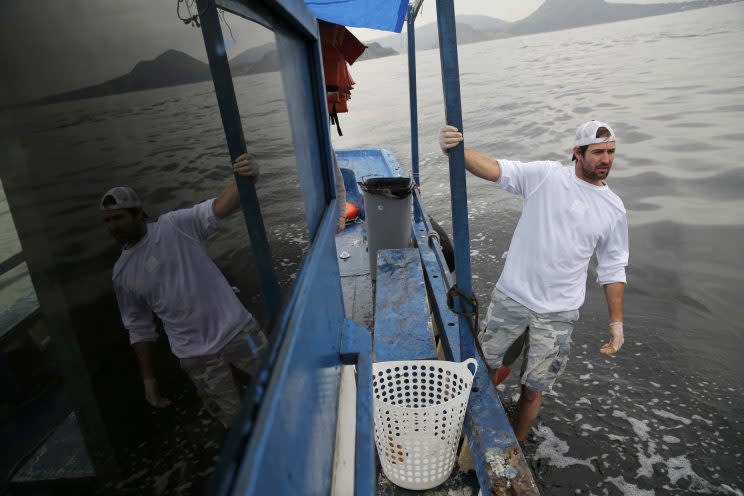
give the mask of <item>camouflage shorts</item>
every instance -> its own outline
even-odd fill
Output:
[[[241,402],[241,394],[232,374],[231,365],[254,377],[258,366],[260,354],[267,344],[267,340],[256,319],[252,319],[249,323],[216,354],[180,359],[181,366],[191,379],[208,412],[228,428],[239,410]]]
[[[528,326],[529,330],[527,342],[526,359],[522,364],[521,383],[533,391],[549,392],[556,379],[564,372],[570,350],[570,339],[574,324],[580,315],[578,310],[541,314],[534,312],[507,296],[498,289],[494,289],[486,317],[485,328],[478,336],[489,367],[496,368],[501,366],[504,355],[512,344],[521,336]]]

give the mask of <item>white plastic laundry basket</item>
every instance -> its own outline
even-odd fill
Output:
[[[452,471],[474,375],[477,369],[477,361],[471,358],[461,363],[431,360],[382,362],[373,364],[373,378],[375,414],[375,441],[383,472],[391,482],[406,489],[421,490],[435,487],[446,481]]]

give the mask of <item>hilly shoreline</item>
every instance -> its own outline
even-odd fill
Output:
[[[457,17],[457,33],[458,45],[511,37],[603,24],[723,5],[738,2],[742,0],[694,0],[678,3],[632,4],[628,3],[613,3],[602,0],[545,0],[543,4],[526,18],[514,22],[510,22],[486,16],[469,16],[465,15]],[[439,48],[436,23],[416,27],[416,50],[425,50]],[[383,46],[405,51],[405,43],[401,44],[401,35],[392,35],[372,40]]]
[[[497,39],[620,21],[734,3],[743,0],[694,0],[682,3],[636,4],[610,3],[603,0],[547,0],[529,16],[514,23],[486,16],[458,15],[457,30],[458,44],[474,43]],[[33,100],[27,104],[49,104],[207,81],[212,80],[208,64],[180,51],[171,49],[151,60],[138,62],[130,72],[101,83]],[[276,71],[280,68],[278,54],[272,42],[242,52],[230,59],[233,76],[238,76]],[[368,47],[359,61],[395,55],[405,51],[405,43],[401,43],[401,35],[392,35],[367,42]],[[438,48],[437,28],[435,22],[416,28],[416,39],[417,51]]]

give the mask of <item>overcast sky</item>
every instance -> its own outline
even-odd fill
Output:
[[[200,29],[186,25],[177,18],[175,0],[0,0],[0,18],[4,20],[0,35],[0,67],[5,74],[0,79],[3,88],[0,102],[8,102],[10,93],[13,101],[22,101],[98,83],[129,72],[138,61],[152,59],[169,49],[177,49],[206,62],[206,57]],[[455,0],[457,14],[485,15],[511,21],[526,17],[541,5],[544,0]],[[227,19],[235,39],[231,39],[227,27],[223,26],[230,53],[234,55],[241,51],[273,40],[273,34],[259,25],[228,15]],[[422,25],[436,20],[435,0],[425,0],[417,24]],[[366,42],[390,33],[367,30],[355,30],[356,35]],[[662,3],[654,0],[625,0],[625,3]]]

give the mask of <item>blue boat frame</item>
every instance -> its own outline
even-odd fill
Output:
[[[341,364],[355,364],[357,371],[357,404],[354,487],[357,495],[374,495],[376,478],[371,381],[371,332],[346,318],[335,245],[336,209],[333,164],[317,21],[301,0],[240,1],[236,0],[198,0],[203,35],[230,153],[233,160],[246,149],[217,10],[222,9],[270,28],[275,33],[284,87],[294,89],[286,95],[306,215],[310,244],[289,297],[281,301],[253,182],[236,176],[243,212],[258,266],[266,265],[259,275],[271,322],[272,341],[267,357],[246,396],[240,413],[225,444],[209,489],[209,494],[327,494],[331,492]],[[536,488],[481,359],[465,423],[482,492],[486,494],[536,494]],[[459,361],[476,355],[468,318],[447,308],[446,295],[453,284],[428,216],[415,192],[413,233],[421,255],[426,287],[446,358]],[[463,146],[456,147],[449,155],[458,289],[467,296],[472,296]],[[438,19],[447,121],[462,129],[453,0],[437,0]],[[409,64],[413,176],[418,184],[418,158],[415,71],[415,41],[409,36]],[[410,31],[422,1],[418,0],[408,8],[408,24]],[[454,303],[460,313],[473,310],[466,297]]]
[[[330,135],[326,122],[325,93],[317,22],[300,0],[278,0],[249,4],[232,0],[224,1],[198,0],[202,30],[230,152],[233,159],[246,150],[217,11],[221,8],[258,23],[274,31],[281,64],[284,88],[294,88],[286,95],[305,209],[310,245],[290,294],[285,301],[279,301],[275,275],[268,271],[260,273],[263,295],[270,315],[272,340],[267,357],[246,396],[240,414],[224,447],[212,481],[209,494],[324,494],[330,492],[331,486],[341,360],[358,365],[361,380],[366,373],[371,388],[371,349],[369,332],[344,321],[344,307],[335,252],[336,204]],[[358,494],[372,494],[374,481],[374,444],[368,433],[372,431],[371,390],[361,388],[357,413],[358,421],[362,422],[356,467]],[[253,250],[260,268],[262,259],[271,267],[271,260],[253,184],[235,176]]]

